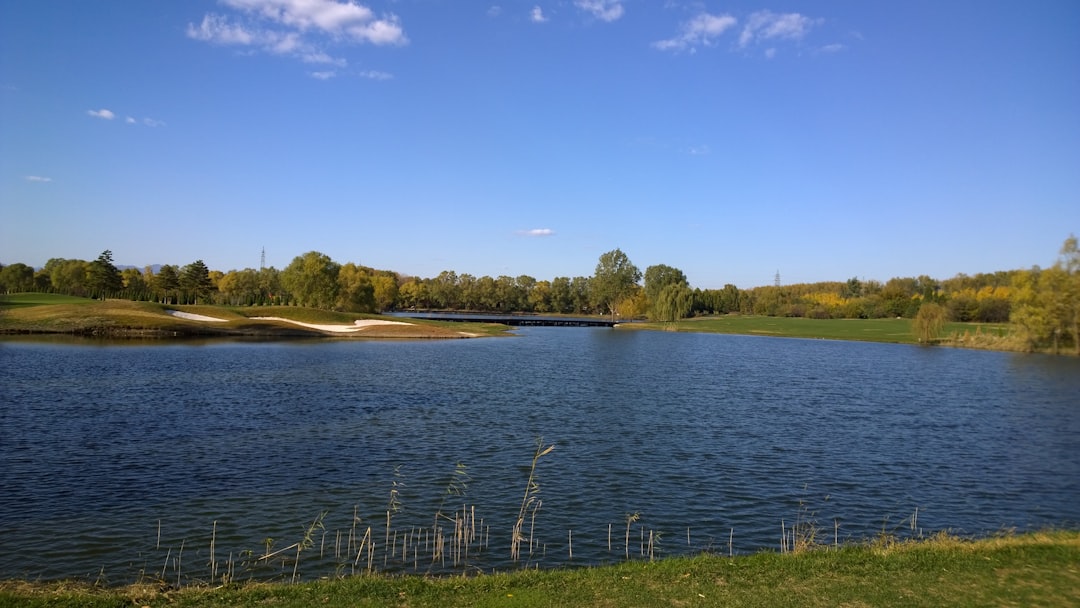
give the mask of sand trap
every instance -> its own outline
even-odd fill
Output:
[[[228,322],[228,320],[212,317],[191,313],[173,310],[167,310],[166,312],[170,315],[187,320],[207,322]]]
[[[371,326],[384,325],[410,325],[410,323],[373,319],[368,319],[356,320],[353,325],[345,325],[313,324],[300,322],[284,318],[276,317],[251,317],[251,319],[258,320],[276,321],[285,322],[313,329],[330,332],[343,333],[348,333],[361,331]]]

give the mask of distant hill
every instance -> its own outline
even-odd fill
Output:
[[[117,269],[122,270],[133,268],[137,269],[141,271],[147,266],[125,265],[116,265]],[[162,266],[161,264],[151,264],[150,267],[153,274],[157,274],[160,270]]]

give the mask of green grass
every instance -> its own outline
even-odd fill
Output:
[[[689,319],[668,325],[656,323],[630,324],[625,326],[646,329],[673,329],[677,331],[753,335],[804,338],[865,341],[910,344],[916,343],[909,319],[817,319],[778,317],[729,315],[721,317],[709,317]],[[1008,333],[1008,324],[947,323],[945,330],[946,335],[968,332]]]
[[[95,301],[88,298],[55,294],[35,293],[18,293],[16,294],[0,295],[0,310],[7,308],[25,307],[45,305],[91,303]]]
[[[530,570],[467,577],[363,576],[296,584],[250,584],[170,590],[156,583],[109,589],[73,583],[33,583],[10,581],[0,583],[0,606],[114,607],[129,606],[271,606],[285,608],[308,606],[400,606],[419,607],[474,606],[593,606],[612,607],[724,606],[747,607],[786,606],[1080,606],[1080,531],[1055,531],[970,541],[942,535],[928,540],[905,542],[876,541],[834,549],[822,548],[798,554],[765,553],[733,558],[710,555],[574,569]]]
[[[177,336],[200,335],[320,336],[325,334],[284,322],[260,320],[251,317],[281,317],[304,323],[353,325],[354,320],[368,318],[400,319],[370,314],[343,313],[309,308],[278,306],[254,307],[233,307],[209,305],[168,306],[156,303],[121,300],[97,300],[49,294],[26,293],[0,296],[0,333],[73,334],[121,337]],[[463,332],[476,336],[504,335],[509,328],[501,325],[473,323],[459,323],[409,319],[410,326],[383,327],[349,335],[359,338],[460,338]],[[188,320],[168,315],[170,309],[222,319],[225,323],[210,323]]]

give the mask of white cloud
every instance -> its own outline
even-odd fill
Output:
[[[115,118],[115,114],[111,111],[105,108],[98,110],[88,110],[87,113],[90,116],[107,120],[112,120]]]
[[[497,5],[492,5],[487,12],[488,17],[498,17],[502,12],[501,6]]]
[[[165,126],[166,124],[165,122],[151,118],[142,118],[142,124],[152,128]]]
[[[826,53],[833,53],[845,51],[847,47],[843,44],[837,43],[822,46],[819,50],[819,52]]]
[[[393,78],[393,75],[389,73],[375,70],[368,70],[358,73],[361,77],[374,80],[389,80]]]
[[[238,25],[230,24],[226,17],[212,13],[205,15],[199,27],[189,23],[186,30],[187,36],[197,40],[227,45],[250,45],[255,42],[256,34]]]
[[[128,124],[136,124],[137,122],[135,118],[129,116],[125,118],[125,123]]]
[[[796,13],[779,14],[766,10],[756,12],[751,14],[739,37],[739,46],[743,48],[752,43],[775,39],[800,40],[815,26],[821,23],[823,19],[815,19]]]
[[[698,46],[713,46],[717,38],[737,24],[736,18],[728,14],[718,15],[703,13],[682,24],[678,35],[672,38],[655,42],[652,46],[660,50],[680,51],[690,49],[692,53]]]
[[[547,228],[539,228],[535,229],[527,230],[522,230],[517,232],[523,236],[536,237],[554,236],[555,232],[554,230]]]
[[[189,23],[185,32],[189,38],[218,45],[251,47],[270,54],[293,57],[306,63],[331,65],[343,67],[348,64],[345,59],[332,56],[323,50],[323,46],[344,43],[368,43],[376,45],[406,45],[408,40],[397,16],[390,13],[377,18],[371,9],[354,1],[322,0],[219,0],[226,7],[236,10],[237,14],[229,16],[212,13],[206,14],[198,25]]]
[[[576,7],[591,14],[594,17],[602,21],[609,22],[615,21],[622,17],[624,13],[624,9],[620,0],[575,0],[574,3]]]
[[[320,80],[327,80],[333,78],[337,75],[336,72],[331,70],[332,71],[319,71],[311,72],[310,75],[314,78]]]
[[[53,181],[51,177],[47,177],[34,175],[28,175],[23,178],[28,181],[38,183],[47,183]]]
[[[351,1],[341,2],[334,0],[222,0],[225,5],[265,20],[277,23],[298,32],[320,31],[326,34],[348,38],[360,42],[369,42],[377,45],[388,44],[406,44],[407,39],[395,15],[389,14],[381,18],[375,18],[373,11],[364,5]]]
[[[535,23],[543,23],[549,21],[543,14],[542,8],[538,6],[534,6],[530,12],[530,20]]]

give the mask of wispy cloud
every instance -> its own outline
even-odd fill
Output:
[[[320,80],[328,80],[334,78],[337,74],[335,71],[331,70],[329,71],[315,71],[310,73],[310,77]]]
[[[815,19],[796,13],[779,14],[766,10],[754,12],[750,15],[740,35],[738,45],[743,48],[755,43],[777,39],[800,40],[815,26],[823,22],[823,19]]]
[[[535,228],[537,229],[523,230],[518,231],[519,235],[530,237],[544,237],[551,236],[555,235],[555,231],[551,229],[547,228]]]
[[[694,52],[698,46],[713,46],[719,37],[737,24],[737,19],[729,14],[715,15],[703,13],[680,25],[680,32],[675,37],[654,42],[652,46],[660,50],[671,51],[687,51]]]
[[[502,7],[498,5],[492,5],[487,12],[488,17],[498,17],[502,12]]]
[[[822,53],[835,53],[844,51],[847,48],[846,45],[838,43],[824,45],[817,50]]]
[[[367,70],[359,73],[360,77],[369,79],[374,80],[388,80],[393,79],[393,75],[389,73],[381,71],[373,70]]]
[[[158,127],[162,127],[167,124],[163,121],[158,120],[151,118],[147,118],[137,119],[128,115],[125,119],[125,124],[134,125],[142,125],[153,128]]]
[[[766,58],[774,58],[778,51],[776,41],[801,41],[815,27],[824,22],[822,18],[813,18],[797,13],[777,13],[767,10],[752,12],[743,23],[734,48],[744,50],[752,46],[768,44],[762,52]],[[680,25],[679,34],[671,38],[654,42],[652,46],[660,50],[677,52],[686,50],[693,54],[700,47],[714,46],[722,35],[740,24],[737,18],[728,14],[717,15],[703,13]],[[843,49],[843,45],[829,45],[819,49],[819,52],[835,52]]]
[[[354,1],[322,0],[219,0],[223,5],[236,11],[233,16],[207,13],[199,24],[189,23],[185,32],[189,38],[218,45],[250,47],[267,53],[293,57],[306,63],[327,64],[343,67],[347,63],[344,59],[332,56],[322,49],[323,45],[343,43],[365,43],[377,45],[406,45],[408,41],[397,15],[389,14],[377,17],[371,9]]]
[[[578,8],[590,14],[597,19],[607,22],[611,22],[617,20],[623,16],[624,10],[621,0],[574,0],[574,5]]]
[[[544,23],[548,21],[548,20],[544,15],[542,10],[540,6],[534,6],[530,12],[530,20],[535,23]]]
[[[28,175],[23,177],[26,181],[38,183],[47,183],[53,181],[51,177],[47,177],[34,175]]]
[[[103,108],[99,110],[88,110],[87,113],[90,116],[107,120],[112,120],[115,118],[115,114],[111,111]]]

